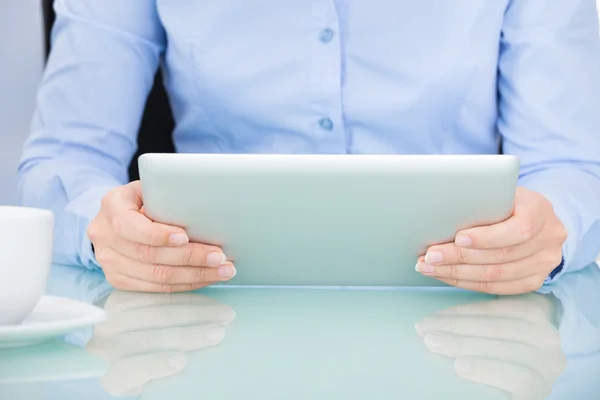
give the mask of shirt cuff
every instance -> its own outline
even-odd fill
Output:
[[[553,270],[545,281],[544,284],[549,284],[554,282],[560,278],[565,271],[565,258],[563,257],[560,264]]]
[[[68,205],[68,210],[77,215],[77,220],[78,230],[77,235],[80,241],[79,248],[79,261],[82,266],[89,269],[98,269],[99,265],[92,250],[91,241],[87,235],[87,229],[91,221],[95,218],[99,211],[101,206],[101,200],[108,192],[116,187],[116,185],[104,185],[93,187],[82,193]]]

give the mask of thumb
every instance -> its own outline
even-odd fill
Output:
[[[184,370],[187,363],[187,358],[183,353],[169,351],[157,353],[137,355],[117,360],[111,365],[107,374],[101,378],[101,385],[106,392],[113,396],[125,397],[141,395],[143,392],[143,386],[151,381],[165,378],[180,373]]]
[[[131,208],[136,211],[140,211],[143,207],[143,196],[141,183],[138,179],[138,181],[134,181],[124,186],[125,189],[124,194],[128,200],[135,204],[135,208]]]

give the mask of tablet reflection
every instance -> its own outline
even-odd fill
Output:
[[[96,327],[86,349],[109,362],[108,373],[101,378],[102,388],[114,396],[133,396],[142,394],[147,383],[151,381],[165,378],[183,372],[187,363],[187,353],[218,345],[225,336],[225,327],[233,322],[236,314],[232,308],[213,299],[194,293],[170,294],[156,294],[113,291],[107,299],[104,308],[108,316],[107,322]]]
[[[499,298],[495,300],[457,306],[434,314],[423,319],[416,324],[416,329],[427,347],[431,352],[454,359],[454,368],[457,375],[463,379],[494,387],[510,394],[513,399],[532,400],[545,399],[550,395],[554,383],[566,368],[566,358],[561,348],[561,338],[553,320],[558,302],[553,295],[528,294],[521,296]]]

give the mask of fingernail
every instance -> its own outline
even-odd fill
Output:
[[[208,266],[218,266],[222,265],[226,263],[227,259],[224,253],[220,252],[212,252],[207,254],[206,258],[206,262]]]
[[[437,350],[441,348],[442,346],[442,339],[440,335],[438,334],[432,333],[434,334],[428,334],[424,337],[424,341],[427,347],[432,350]]]
[[[420,337],[424,337],[427,333],[427,332],[431,330],[431,324],[429,321],[429,317],[428,319],[427,317],[422,320],[416,323],[414,327],[417,333]]]
[[[226,307],[226,308],[218,312],[218,318],[219,324],[223,325],[227,325],[231,324],[234,320],[236,315],[234,310],[230,307]]]
[[[458,235],[455,239],[455,244],[460,247],[470,247],[472,244],[472,240],[470,237],[463,235]]]
[[[221,342],[225,334],[225,332],[224,328],[217,326],[213,327],[215,328],[210,328],[205,334],[205,338],[209,343],[214,344]]]
[[[184,369],[184,368],[187,363],[187,359],[185,355],[180,354],[177,354],[170,356],[167,361],[170,368],[176,371],[180,371]]]
[[[182,233],[175,233],[177,234],[172,234],[169,238],[169,243],[172,245],[178,246],[183,245],[189,242],[189,239],[187,235]]]
[[[424,335],[425,330],[421,322],[414,324],[414,326],[415,330],[420,337],[423,337]]]
[[[456,359],[454,364],[455,372],[460,376],[468,375],[470,373],[471,369],[471,364],[468,360],[462,359]]]
[[[425,258],[425,262],[429,264],[436,264],[442,262],[444,257],[442,252],[440,251],[430,251],[426,253]]]
[[[236,272],[234,267],[229,265],[225,265],[227,266],[222,266],[218,268],[218,276],[222,278],[232,278],[235,276]]]
[[[417,271],[424,274],[429,274],[433,273],[435,269],[434,266],[431,265],[426,263],[421,262],[416,265],[416,271]]]

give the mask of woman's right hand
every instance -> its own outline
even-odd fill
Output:
[[[103,306],[107,316],[107,321],[94,327],[93,334],[85,349],[107,361],[109,370],[100,380],[100,384],[106,392],[115,397],[126,397],[141,396],[148,384],[172,376],[183,373],[188,363],[188,354],[192,353],[197,357],[200,350],[219,345],[226,335],[226,327],[234,322],[235,312],[233,308],[212,298],[193,293],[163,294],[133,293],[116,290],[110,293]]]
[[[130,291],[155,292],[178,292],[195,290],[222,281],[227,281],[237,274],[234,265],[227,261],[226,257],[219,247],[190,242],[186,233],[182,228],[153,222],[142,212],[143,202],[140,181],[112,189],[102,200],[101,210],[87,228],[87,233],[94,247],[96,259],[104,271],[108,281],[114,288]]]

